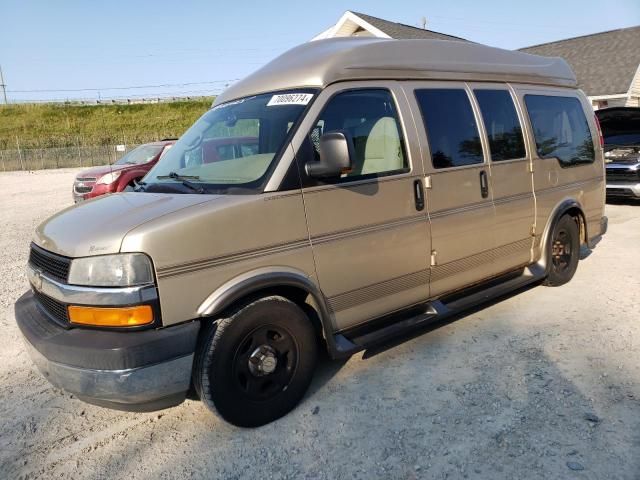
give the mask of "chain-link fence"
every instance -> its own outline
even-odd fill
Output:
[[[42,148],[0,150],[0,171],[51,169],[69,167],[87,167],[110,164],[138,145],[127,145],[118,149],[115,145],[93,146],[81,146]]]

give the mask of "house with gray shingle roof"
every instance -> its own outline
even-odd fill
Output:
[[[618,106],[640,106],[640,26],[636,26],[583,36],[524,48],[520,51],[537,55],[562,57],[570,64],[578,80],[579,87],[587,94],[595,108]]]
[[[447,40],[468,41],[461,38],[429,30],[390,21],[357,12],[347,11],[342,16],[335,25],[324,31],[311,40],[317,40],[327,38],[355,36],[364,36],[384,38],[403,39],[440,39]]]
[[[558,56],[564,58],[572,67],[577,77],[579,85],[589,97],[594,107],[599,108],[614,106],[640,106],[640,26],[603,32],[524,48],[520,51],[545,56]],[[316,36],[312,40],[327,38],[351,36],[369,36],[398,39],[439,39],[461,41],[469,40],[425,29],[386,20],[357,12],[346,11],[333,26]]]

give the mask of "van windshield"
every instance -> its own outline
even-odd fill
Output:
[[[232,101],[216,106],[203,115],[156,164],[144,179],[146,191],[164,190],[206,193],[255,193],[263,183],[271,166],[281,150],[289,132],[313,97],[314,91],[306,90],[263,94]]]

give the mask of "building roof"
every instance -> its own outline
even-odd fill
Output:
[[[338,37],[305,43],[286,52],[252,74],[229,88],[216,98],[215,104],[265,92],[306,87],[323,87],[338,81],[376,79],[445,79],[491,81],[509,81],[561,86],[575,86],[576,80],[572,70],[563,59],[543,57],[520,52],[495,48],[470,42],[443,40],[399,40],[371,37]]]
[[[584,90],[587,95],[591,96],[625,94],[629,91],[633,79],[640,65],[640,26],[636,26],[578,37],[524,48],[519,51],[540,55],[562,57],[571,65],[578,79],[578,86]]]
[[[352,11],[352,13],[372,25],[392,38],[397,39],[434,39],[447,40],[468,41],[468,40],[458,37],[416,27],[390,21],[376,17],[361,13]]]

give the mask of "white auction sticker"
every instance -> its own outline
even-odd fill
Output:
[[[287,94],[279,94],[273,95],[269,102],[268,101],[267,106],[295,105],[307,105],[314,95],[310,93],[289,93]]]

